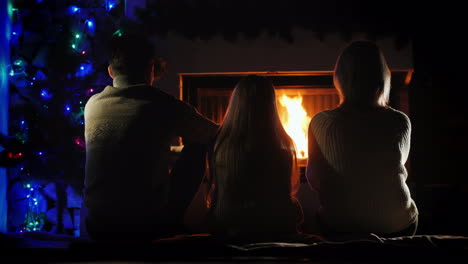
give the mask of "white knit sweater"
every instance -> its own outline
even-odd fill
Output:
[[[384,234],[400,231],[414,222],[417,218],[418,210],[406,183],[407,173],[405,166],[410,149],[411,124],[409,118],[403,113],[391,108],[362,111],[345,108],[338,108],[334,110],[319,112],[311,121],[309,132],[309,137],[314,137],[323,156],[333,172],[326,175],[314,174],[314,157],[310,157],[310,164],[308,168],[308,176],[313,188],[319,192],[321,206],[320,211],[320,217],[324,224],[337,231],[350,232],[371,232]]]
[[[154,87],[142,84],[131,85],[123,75],[114,78],[113,86],[108,86],[100,93],[93,95],[88,101],[85,108],[86,170],[84,197],[84,204],[88,209],[90,217],[97,220],[96,224],[115,229],[117,224],[119,230],[134,230],[138,225],[142,227],[142,232],[150,229],[150,225],[156,224],[155,218],[160,217],[162,211],[166,204],[169,181],[169,153],[171,140],[175,137],[179,137],[196,142],[208,142],[218,126],[199,114],[193,107]]]

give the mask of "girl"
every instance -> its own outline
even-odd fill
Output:
[[[284,130],[277,112],[275,92],[272,83],[264,77],[252,75],[243,78],[235,87],[223,122],[218,131],[213,150],[209,157],[210,177],[211,189],[208,201],[209,213],[211,221],[211,232],[218,237],[234,240],[264,241],[281,240],[289,239],[298,233],[296,226],[301,222],[302,212],[295,197],[299,182],[299,176],[297,168],[294,143]]]

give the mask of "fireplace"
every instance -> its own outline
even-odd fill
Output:
[[[339,103],[338,95],[333,83],[333,71],[310,71],[306,72],[240,72],[218,73],[179,73],[180,99],[189,103],[194,106],[204,115],[220,125],[226,111],[233,88],[242,77],[251,74],[267,76],[272,82],[276,91],[278,111],[283,125],[296,144],[298,161],[301,168],[305,167],[307,160],[307,131],[310,120],[315,114],[321,111],[337,107]],[[392,88],[390,96],[390,105],[394,108],[402,111],[408,114],[408,86],[411,80],[412,70],[397,70],[392,72]]]

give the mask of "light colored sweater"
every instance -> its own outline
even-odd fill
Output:
[[[124,75],[114,78],[113,86],[108,86],[101,92],[92,96],[86,104],[85,111],[86,169],[84,196],[84,204],[88,209],[90,221],[104,230],[130,232],[136,231],[147,232],[162,218],[168,197],[169,181],[169,162],[170,144],[176,136],[195,142],[208,142],[218,126],[199,114],[195,108],[154,87],[143,84],[130,85]]]
[[[362,111],[345,108],[338,108],[333,110],[323,111],[314,116],[309,126],[309,137],[315,137],[319,149],[331,171],[325,174],[314,174],[314,157],[310,157],[310,163],[308,167],[308,176],[313,188],[319,193],[321,207],[319,211],[321,221],[330,228],[337,231],[359,233],[376,233],[385,234],[400,231],[412,224],[417,219],[418,210],[406,183],[407,173],[405,166],[410,150],[411,126],[409,118],[403,113],[391,108],[384,108]]]

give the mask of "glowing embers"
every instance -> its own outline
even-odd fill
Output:
[[[293,96],[282,93],[278,93],[277,98],[279,102],[278,109],[279,116],[284,128],[289,135],[294,141],[296,146],[297,156],[298,159],[308,159],[308,143],[307,136],[309,123],[311,119],[306,110],[302,105],[303,101],[302,95],[298,94]]]

